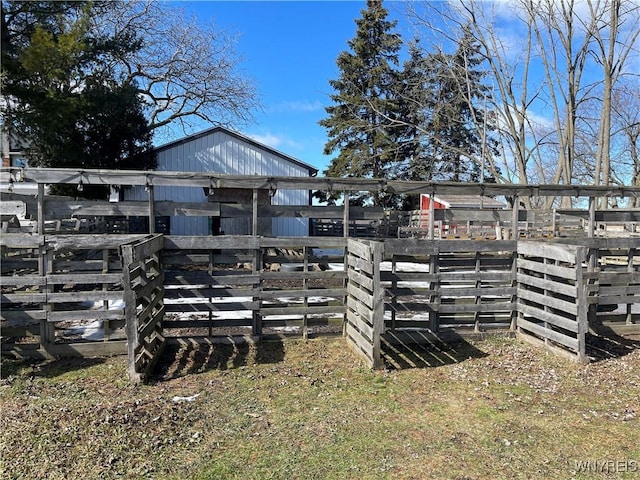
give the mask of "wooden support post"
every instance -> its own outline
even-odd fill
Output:
[[[432,280],[429,285],[429,290],[433,292],[430,295],[429,303],[431,307],[429,314],[429,328],[434,334],[438,333],[440,320],[439,317],[440,295],[439,268],[439,252],[435,252],[429,256],[429,275],[435,276],[435,280]]]
[[[123,279],[125,310],[125,328],[127,337],[128,371],[130,381],[135,384],[142,383],[144,375],[136,370],[136,358],[139,345],[139,340],[138,335],[139,325],[137,313],[137,301],[136,294],[133,288],[131,273],[134,261],[133,247],[129,245],[123,245],[121,248],[121,256],[123,265]]]
[[[45,185],[42,183],[38,183],[37,204],[37,233],[40,235],[44,235],[45,231],[45,218],[44,209]]]
[[[591,196],[589,199],[589,214],[588,227],[587,234],[588,238],[593,238],[595,235],[595,218],[596,204],[595,197]]]
[[[303,278],[303,288],[305,295],[304,294],[303,304],[305,309],[305,313],[303,315],[303,325],[302,329],[303,339],[306,341],[308,338],[308,316],[306,312],[308,311],[308,291],[309,281],[305,274]],[[307,246],[303,246],[303,271],[307,273],[309,264],[308,259],[309,251]]]
[[[348,238],[349,236],[349,225],[350,217],[349,213],[350,203],[350,192],[345,190],[344,195],[343,218],[343,237]],[[355,231],[354,236],[355,238]]]
[[[578,247],[576,253],[576,262],[575,266],[576,272],[576,294],[577,316],[578,330],[577,334],[578,344],[577,358],[579,363],[589,363],[589,358],[586,353],[586,337],[589,327],[589,315],[586,292],[587,288],[583,276],[583,263],[587,261],[588,252],[586,247]]]
[[[103,264],[102,273],[105,274],[109,273],[109,249],[105,248],[102,252],[103,258]],[[110,337],[110,322],[107,318],[102,321],[103,327],[103,341],[108,341]],[[109,301],[104,299],[102,307],[103,311],[109,310]],[[109,283],[102,283],[102,291],[106,293],[109,288]]]
[[[475,256],[475,272],[476,276],[475,287],[478,290],[480,290],[482,283],[480,279],[481,263],[481,253],[476,251]],[[476,310],[474,314],[474,332],[479,334],[480,330],[480,311]],[[481,295],[476,293],[474,302],[478,307],[481,303]]]
[[[258,236],[258,196],[259,190],[255,188],[253,189],[252,206],[252,236]]]
[[[434,194],[432,193],[430,198],[428,216],[428,239],[433,240],[434,238],[434,232],[435,218],[434,220],[435,213],[434,198]]]
[[[384,289],[381,285],[380,276],[380,267],[384,254],[384,243],[380,242],[371,242],[372,252],[373,278],[373,336],[372,340],[373,346],[373,368],[378,369],[383,367],[383,363],[381,353],[381,336],[385,333],[384,314]]]
[[[155,202],[154,189],[153,185],[147,185],[148,194],[148,198],[149,220],[149,233],[154,235],[155,231]]]
[[[253,297],[252,299],[256,306],[252,313],[252,336],[257,339],[261,338],[263,333],[262,330],[262,316],[260,312],[262,303],[258,292],[258,295]],[[258,246],[253,251],[252,273],[258,277],[263,268],[263,254],[262,247]],[[253,289],[260,293],[263,289],[262,280],[258,280],[258,283],[252,285]]]
[[[42,305],[45,312],[45,318],[41,320],[40,329],[40,344],[46,358],[51,359],[56,357],[51,353],[55,340],[55,328],[53,324],[49,322],[49,313],[52,309],[52,305],[47,302]],[[39,256],[39,274],[45,278],[53,273],[53,252],[45,245],[40,247]],[[50,285],[45,281],[40,291],[46,295],[53,291],[54,285]]]
[[[519,212],[519,196],[515,193],[513,198],[512,219],[512,240],[518,240],[519,236],[518,226]]]

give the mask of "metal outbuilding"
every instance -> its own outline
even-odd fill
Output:
[[[217,126],[156,148],[159,171],[201,172],[236,175],[282,176],[291,177],[313,177],[319,172],[316,168],[297,159],[265,145],[255,140],[221,126]],[[183,217],[168,218],[170,235],[206,235],[222,233],[229,235],[241,235],[250,233],[250,218],[221,218],[219,226],[206,217]],[[164,187],[158,186],[155,190],[155,199],[160,201],[207,202],[208,196],[204,189],[195,187]],[[308,218],[273,218],[270,229],[273,236],[305,236],[309,234]],[[307,190],[277,190],[271,199],[272,205],[311,205],[311,192]],[[147,194],[141,186],[124,190],[124,200],[147,200]]]

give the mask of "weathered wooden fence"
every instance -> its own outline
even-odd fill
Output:
[[[348,285],[347,310],[345,326],[345,334],[347,342],[352,348],[362,356],[371,367],[379,369],[382,365],[380,343],[380,336],[384,329],[383,314],[383,291],[380,280],[380,266],[382,259],[383,244],[379,242],[365,241],[357,241],[350,238],[347,243],[347,265]]]
[[[2,352],[11,351],[14,355],[46,358],[68,355],[104,355],[124,353],[126,340],[122,265],[118,253],[119,245],[141,236],[121,235],[37,235],[5,234],[0,237],[2,249]]]
[[[388,329],[427,328],[437,333],[444,328],[470,328],[476,331],[498,328],[509,328],[513,320],[515,289],[513,278],[515,241],[437,241],[400,239],[384,241],[384,257],[387,261],[381,275],[387,298],[385,309],[390,312],[387,322]]]
[[[130,380],[137,383],[145,380],[156,364],[165,346],[163,323],[165,313],[164,300],[164,273],[160,258],[160,254],[164,246],[164,238],[160,235],[151,235],[147,238],[122,245],[120,250],[123,264],[123,278],[126,322],[128,363]]]
[[[566,245],[524,241],[518,243],[517,274],[518,289],[517,320],[517,330],[522,339],[539,344],[583,363],[588,361],[586,354],[586,334],[588,330],[588,316],[587,291],[583,273],[586,268],[587,248],[583,246]]]

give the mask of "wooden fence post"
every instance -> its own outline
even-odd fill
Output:
[[[123,270],[123,280],[125,311],[125,329],[127,337],[128,370],[129,378],[132,383],[140,383],[143,377],[136,370],[136,351],[138,347],[138,331],[139,327],[136,312],[136,296],[131,283],[131,268],[134,262],[132,245],[121,245],[121,254]]]
[[[373,293],[372,293],[374,305],[373,312],[373,336],[372,340],[373,344],[373,369],[379,369],[383,367],[383,363],[381,353],[381,335],[385,332],[384,309],[384,289],[381,285],[380,268],[383,259],[384,251],[384,243],[380,242],[371,242],[371,248],[373,271]]]

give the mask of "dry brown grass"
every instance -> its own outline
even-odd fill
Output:
[[[218,346],[196,350],[175,350],[151,384],[133,388],[127,384],[124,358],[60,361],[38,365],[3,360],[1,389],[1,478],[55,479],[166,478],[187,479],[250,478],[537,479],[638,478],[640,465],[640,348],[585,366],[573,365],[512,339],[503,338],[458,344],[444,353],[422,349],[401,353],[424,368],[391,369],[375,372],[363,367],[341,339],[275,342],[254,346]],[[578,462],[599,462],[596,472],[579,472]],[[174,401],[174,397],[193,397],[193,401]]]

